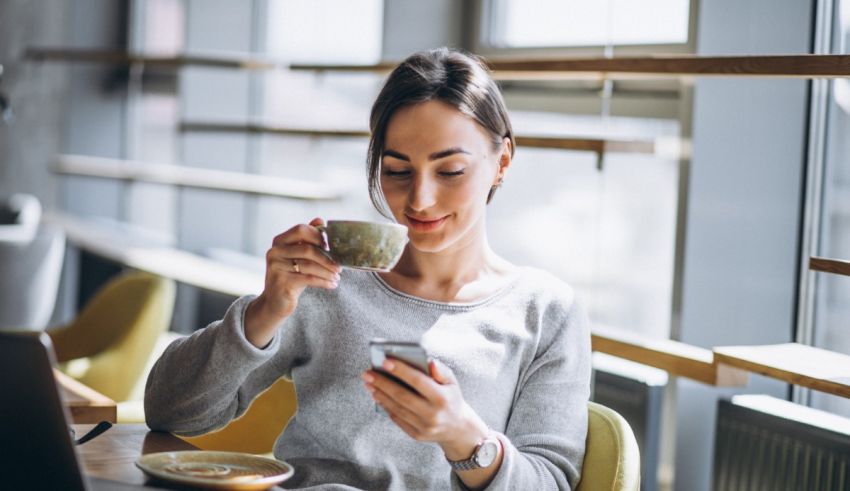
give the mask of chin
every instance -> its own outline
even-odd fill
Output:
[[[454,241],[442,234],[417,234],[416,232],[409,234],[409,245],[413,248],[420,252],[427,253],[438,253],[447,249],[454,243]]]

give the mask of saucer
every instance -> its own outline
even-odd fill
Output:
[[[187,485],[218,490],[266,490],[290,478],[294,472],[293,467],[285,462],[238,452],[200,451],[176,451],[145,454],[136,461],[136,466],[146,474],[156,479]]]

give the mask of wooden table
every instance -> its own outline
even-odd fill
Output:
[[[667,339],[650,339],[629,331],[609,327],[593,326],[591,333],[593,350],[664,370],[672,376],[684,377],[714,386],[735,387],[745,386],[747,382],[747,372],[729,369],[724,365],[719,365],[716,361],[714,355],[710,350]]]
[[[718,347],[714,349],[714,356],[718,363],[740,370],[752,372],[781,380],[796,385],[813,389],[835,395],[850,398],[850,356],[796,343],[787,343],[783,344],[755,346],[736,346]]]
[[[169,433],[151,432],[144,424],[118,424],[85,444],[76,447],[85,475],[132,484],[148,484],[148,478],[133,464],[141,455],[156,452],[187,450],[198,450],[194,446]],[[94,426],[76,424],[74,428],[77,435],[82,436]]]
[[[117,406],[116,402],[83,384],[58,370],[54,369],[54,375],[63,398],[71,414],[74,423],[97,423],[101,421],[107,421],[111,423],[117,423]]]

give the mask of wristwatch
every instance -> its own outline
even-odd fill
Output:
[[[471,457],[467,459],[458,461],[447,460],[453,470],[464,471],[473,470],[488,467],[493,464],[497,457],[500,444],[497,438],[493,436],[489,436],[479,443],[476,447]]]

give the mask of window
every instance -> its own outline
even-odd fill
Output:
[[[510,81],[501,83],[517,134],[653,141],[657,151],[649,154],[605,152],[601,170],[597,169],[595,155],[584,152],[519,148],[509,176],[492,207],[494,218],[488,222],[495,249],[516,263],[534,265],[550,271],[574,286],[584,296],[594,323],[622,328],[653,338],[669,338],[673,307],[678,208],[684,197],[679,196],[680,156],[658,151],[661,141],[680,142],[688,138],[686,120],[690,118],[687,90],[674,80],[617,80],[604,87],[601,82],[582,80]],[[475,51],[494,58],[509,53],[534,57],[542,54],[599,55],[602,46],[632,46],[631,52],[690,51],[691,0],[649,0],[645,2],[556,0],[481,0],[479,12],[483,34],[476,40]]]
[[[850,132],[850,82],[846,79],[836,79],[831,82],[828,98],[825,165],[822,204],[820,248],[819,254],[824,257],[850,261],[850,142],[846,137]],[[817,284],[815,293],[814,330],[814,343],[817,347],[850,355],[850,281],[850,277],[826,273],[814,273]],[[842,0],[835,5],[836,16],[833,34],[833,54],[850,54],[850,1]],[[814,407],[850,417],[850,399],[813,392],[812,403]]]
[[[515,48],[524,47],[564,47],[619,45],[686,44],[689,39],[689,0],[649,0],[637,2],[626,0],[589,1],[583,0],[535,0],[530,2],[517,0],[492,0],[489,22],[489,44],[495,47]]]
[[[383,0],[361,0],[354,2],[343,0],[273,0],[268,4],[267,37],[269,54],[294,62],[313,63],[330,63],[365,64],[377,63],[381,56],[383,9]]]
[[[364,138],[312,137],[284,135],[263,135],[258,137],[256,172],[261,174],[294,178],[329,184],[349,191],[342,202],[303,202],[264,197],[258,198],[255,226],[247,232],[254,238],[249,253],[264,255],[272,237],[294,224],[315,217],[375,220],[381,218],[373,209],[368,198],[365,160],[368,141]],[[382,54],[384,0],[366,0],[355,2],[344,0],[271,0],[265,21],[266,53],[271,57],[304,64],[371,64],[380,61]],[[380,88],[383,77],[373,74],[327,73],[273,71],[262,73],[262,103],[257,109],[256,120],[272,125],[293,128],[367,130],[370,105]]]

